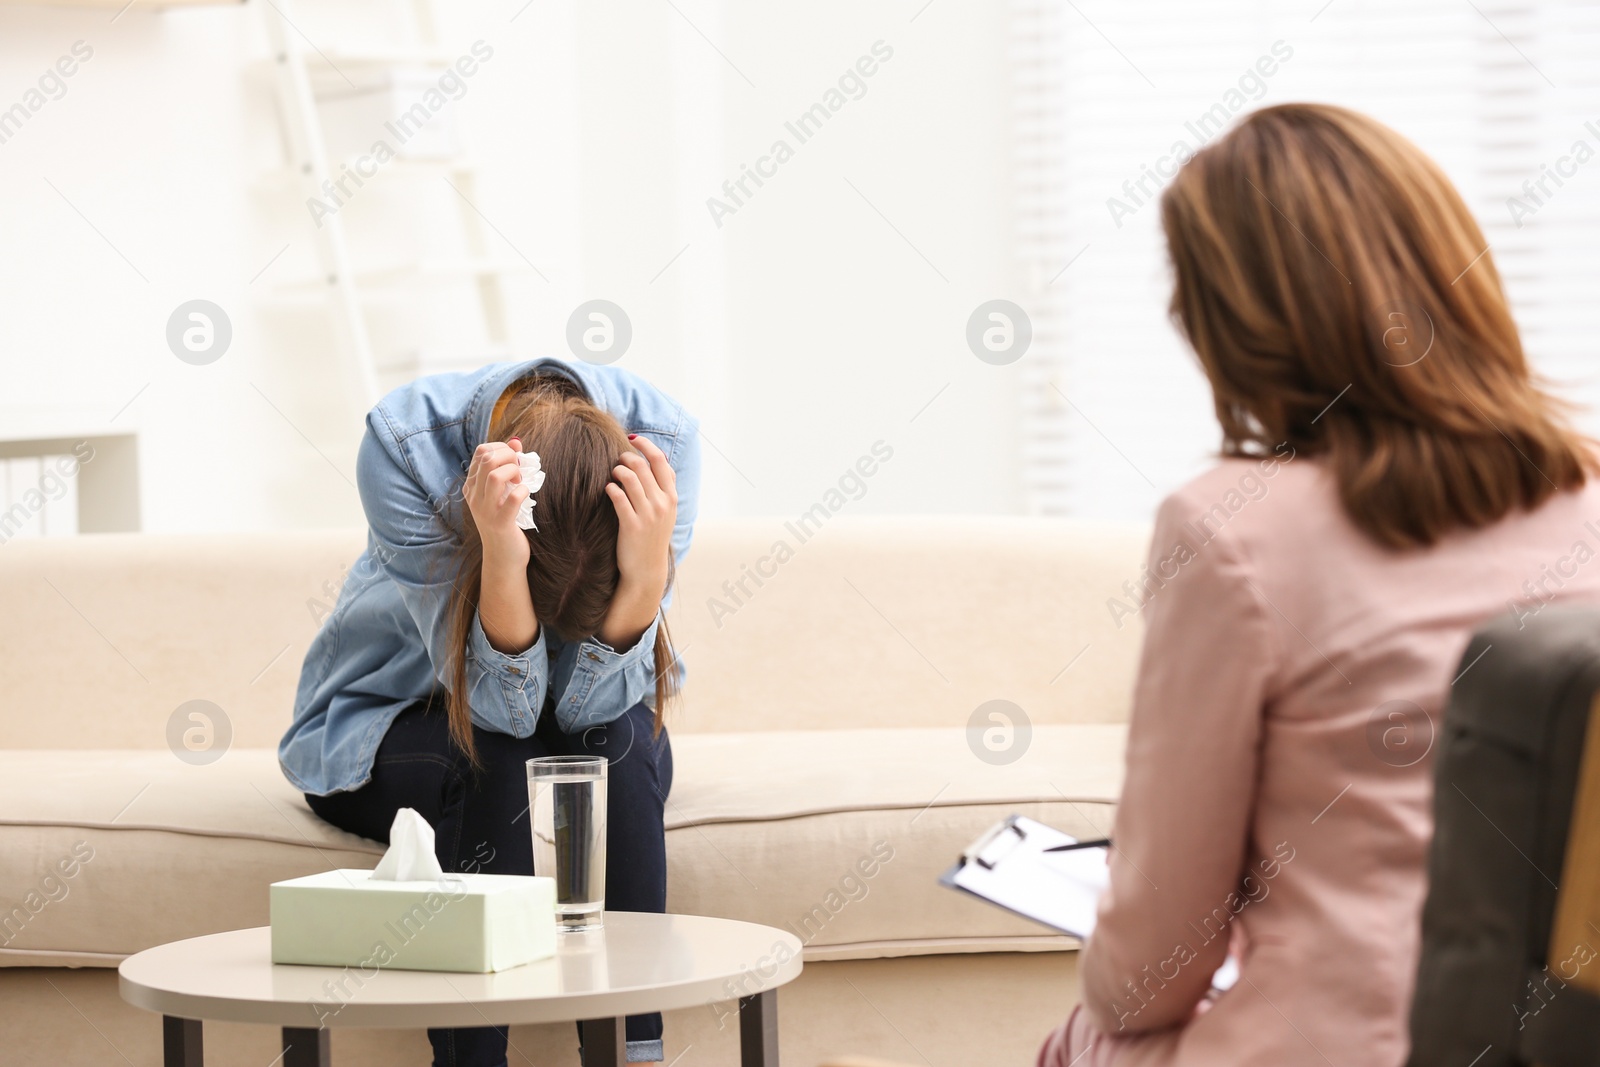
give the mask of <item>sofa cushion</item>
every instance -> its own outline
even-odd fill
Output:
[[[844,958],[940,952],[1069,947],[1070,941],[936,884],[936,877],[981,830],[1010,811],[1020,811],[1079,835],[1104,834],[1120,782],[1124,728],[1116,725],[1035,726],[1023,756],[1002,766],[977,758],[963,729],[922,729],[686,734],[674,737],[675,783],[667,808],[670,910],[745,919],[791,930],[806,943],[808,958]],[[0,940],[0,965],[111,965],[141,948],[199,934],[266,923],[268,883],[336,867],[371,867],[383,850],[380,844],[338,830],[317,818],[279,772],[272,750],[236,748],[211,765],[189,766],[164,750],[0,751]]]

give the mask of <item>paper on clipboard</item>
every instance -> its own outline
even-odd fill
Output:
[[[1094,928],[1099,897],[1108,885],[1107,851],[1104,847],[1053,853],[1044,850],[1058,845],[1074,843],[1077,839],[1024,816],[1014,816],[996,827],[972,847],[959,863],[940,879],[943,884],[969,892],[985,900],[1080,939],[1086,939]]]
[[[1106,847],[1092,847],[1055,853],[1045,851],[1059,845],[1077,843],[1075,838],[1023,816],[1013,816],[996,825],[968,849],[959,862],[941,877],[940,883],[961,890],[1084,941],[1095,928],[1099,898],[1109,884]],[[1220,993],[1232,987],[1239,978],[1239,963],[1231,954],[1212,976],[1212,989]]]

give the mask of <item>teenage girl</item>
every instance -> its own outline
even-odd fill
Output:
[[[413,807],[435,827],[437,857],[446,872],[533,873],[525,760],[544,755],[589,754],[609,757],[606,907],[649,912],[665,911],[664,805],[672,777],[671,749],[661,718],[681,679],[662,615],[675,569],[689,547],[699,484],[698,424],[677,402],[626,370],[546,359],[423,378],[388,394],[369,414],[356,474],[370,537],[304,660],[292,725],[279,746],[280,764],[316,814],[344,830],[384,842],[397,809]],[[507,1062],[506,1028],[429,1030],[436,1067],[497,1067]],[[661,1060],[662,1018],[652,1015],[627,1019],[629,1061]],[[519,455],[537,454],[544,478],[524,477]]]

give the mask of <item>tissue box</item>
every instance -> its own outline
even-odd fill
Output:
[[[369,870],[341,869],[280,882],[270,885],[271,956],[274,963],[486,973],[504,970],[556,954],[555,889],[552,878],[478,873],[445,876],[429,881],[374,881]]]

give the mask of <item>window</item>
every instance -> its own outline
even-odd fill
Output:
[[[1600,299],[1600,113],[1600,5],[1567,2],[1498,4],[1487,0],[1340,0],[1292,5],[1251,0],[1113,2],[1109,0],[1040,0],[1019,5],[1015,34],[1018,59],[1019,245],[1036,337],[1025,407],[1025,466],[1033,511],[1101,518],[1149,518],[1158,499],[1207,466],[1220,442],[1204,378],[1167,320],[1168,272],[1154,199],[1176,143],[1193,149],[1217,136],[1220,116],[1294,100],[1326,101],[1363,110],[1406,134],[1437,160],[1457,184],[1486,232],[1535,368],[1557,383],[1557,393],[1584,404],[1600,399]],[[1587,409],[1577,419],[1587,432],[1600,433],[1600,418]]]

